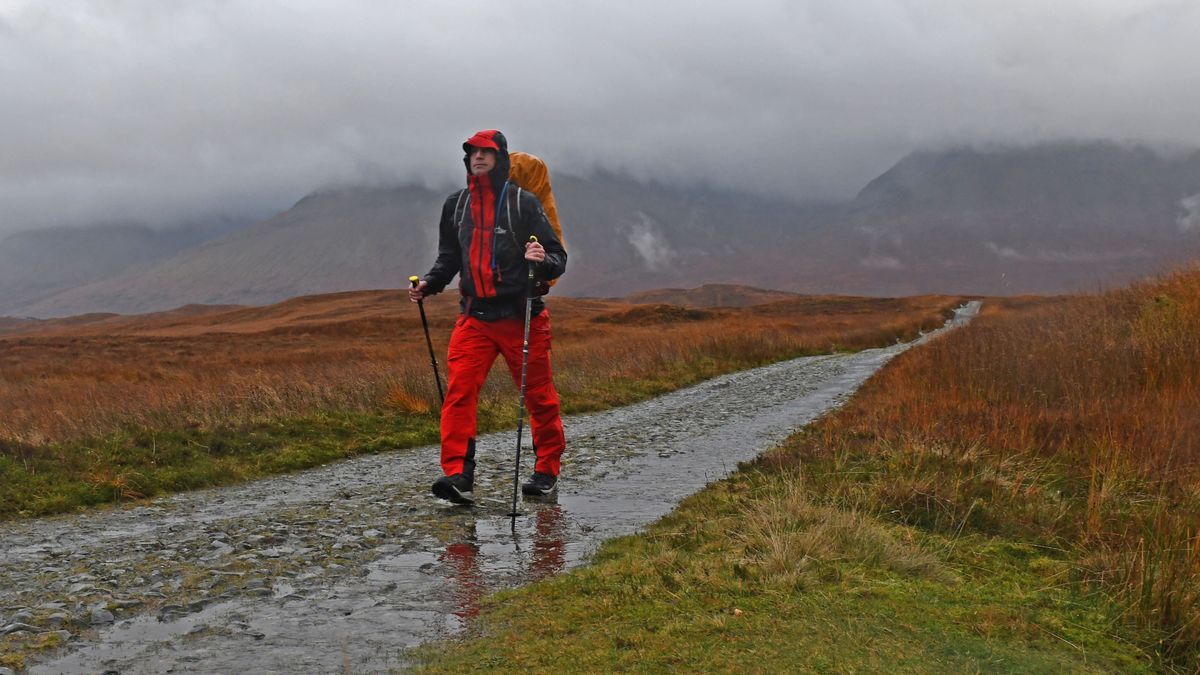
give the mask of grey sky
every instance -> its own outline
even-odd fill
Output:
[[[501,128],[515,147],[541,154],[558,170],[580,172],[599,166],[675,182],[696,180],[802,198],[848,196],[911,149],[949,144],[1093,137],[1200,145],[1199,3],[1101,0],[883,0],[714,3],[520,0],[505,2],[342,0],[322,2],[247,0],[0,0],[0,235],[17,229],[128,218],[159,222],[282,208],[313,188],[332,183],[413,181],[446,184],[461,174],[458,143],[480,126]]]

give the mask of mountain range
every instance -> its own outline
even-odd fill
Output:
[[[1025,147],[967,148],[913,153],[901,160],[844,203],[805,205],[784,198],[641,182],[603,171],[584,178],[556,172],[553,180],[570,258],[567,274],[554,293],[611,297],[652,289],[728,282],[794,292],[893,296],[929,293],[994,295],[1067,292],[1120,284],[1195,258],[1200,252],[1200,151],[1168,151],[1104,142],[1059,142]],[[312,193],[274,217],[241,227],[167,232],[132,226],[19,233],[0,240],[0,315],[49,317],[91,312],[147,312],[192,304],[267,304],[290,297],[347,290],[403,287],[409,274],[424,274],[435,255],[437,218],[448,190],[400,186],[329,189]]]

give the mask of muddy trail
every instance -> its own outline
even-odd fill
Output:
[[[568,447],[558,494],[546,501],[523,500],[516,524],[508,517],[515,433],[505,432],[480,438],[475,508],[451,506],[429,495],[428,486],[437,473],[436,448],[428,447],[364,457],[244,485],[177,495],[134,508],[100,510],[82,515],[0,524],[0,632],[56,633],[63,647],[42,653],[28,670],[34,673],[218,673],[377,672],[405,668],[407,647],[460,632],[478,611],[480,596],[497,589],[527,583],[582,564],[603,540],[634,532],[670,511],[684,497],[721,478],[841,402],[884,363],[919,341],[847,355],[806,357],[721,377],[650,401],[566,420]],[[969,303],[946,327],[965,323],[978,312],[978,303]]]

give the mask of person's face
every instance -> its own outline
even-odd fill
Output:
[[[491,171],[496,165],[496,154],[495,150],[488,148],[480,148],[472,146],[468,155],[471,172],[475,175],[484,175]]]

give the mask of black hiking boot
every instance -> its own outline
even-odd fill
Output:
[[[557,486],[557,477],[546,473],[539,472],[535,472],[528,481],[522,484],[522,494],[530,496],[543,496],[554,492]]]
[[[449,476],[443,476],[435,481],[432,486],[432,493],[439,498],[447,500],[455,504],[469,505],[474,503],[473,494],[473,477],[460,473]]]

